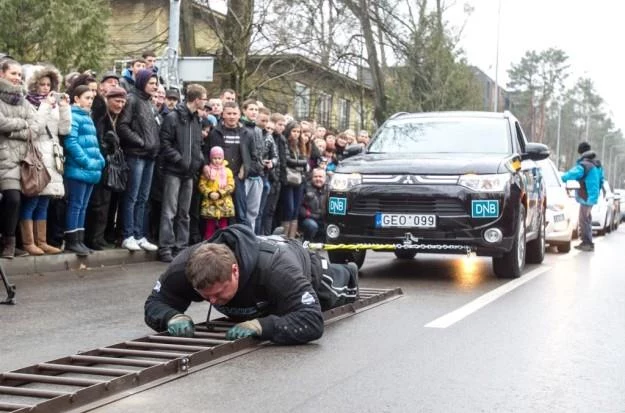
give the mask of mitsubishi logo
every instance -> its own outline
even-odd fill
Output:
[[[407,175],[405,176],[404,176],[400,182],[400,183],[405,184],[416,184],[418,183],[415,177],[411,175]]]

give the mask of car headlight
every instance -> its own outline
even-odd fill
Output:
[[[501,174],[482,174],[484,175],[470,174],[462,175],[459,179],[458,184],[472,190],[480,192],[503,192],[508,184],[511,174],[509,173],[503,173]]]
[[[361,175],[357,173],[348,174],[338,173],[334,173],[330,181],[330,190],[332,191],[343,192],[348,190],[355,186],[360,185],[362,181]]]

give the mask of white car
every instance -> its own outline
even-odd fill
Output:
[[[604,181],[597,204],[592,207],[592,230],[597,232],[599,235],[603,235],[612,231],[616,227],[615,216],[617,211],[616,210],[614,200],[614,194],[612,191],[608,182]]]
[[[546,187],[547,199],[546,222],[546,243],[557,248],[559,252],[566,253],[570,251],[571,247],[571,242],[576,236],[578,223],[579,205],[571,195],[574,193],[573,189],[579,188],[579,184],[575,181],[571,181],[566,184],[562,182],[561,177],[554,164],[550,159],[545,159],[537,162],[541,170]]]

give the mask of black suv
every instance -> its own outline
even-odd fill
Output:
[[[326,224],[326,242],[331,262],[355,261],[361,267],[368,249],[391,249],[398,258],[411,259],[419,252],[474,254],[493,257],[494,272],[500,277],[516,278],[520,276],[526,262],[541,263],[544,259],[546,194],[539,168],[534,161],[548,158],[549,151],[546,145],[528,142],[517,119],[511,113],[471,112],[442,112],[438,113],[403,113],[394,115],[380,127],[365,150],[347,149],[348,157],[342,161],[330,179]],[[338,249],[330,244],[348,244]]]

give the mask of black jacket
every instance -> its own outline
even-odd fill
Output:
[[[185,103],[181,103],[165,116],[160,132],[160,163],[165,174],[173,175],[182,178],[190,178],[199,174],[201,168],[204,164],[204,157],[202,151],[202,138],[200,121],[196,113],[191,113]]]
[[[298,244],[284,240],[276,241],[255,236],[246,225],[234,225],[216,233],[209,242],[226,244],[235,254],[239,268],[239,287],[237,293],[228,304],[214,307],[221,313],[236,320],[258,319],[262,327],[261,339],[267,339],[279,344],[296,344],[305,343],[319,338],[323,333],[323,316],[317,295],[311,282],[313,270],[310,253]],[[145,322],[156,331],[164,331],[170,318],[186,311],[192,301],[198,302],[205,301],[193,288],[185,276],[185,266],[191,254],[201,243],[188,248],[178,255],[159,279],[145,304]],[[273,247],[273,252],[266,252],[266,245]],[[261,258],[260,254],[271,254]]]
[[[251,160],[252,160],[250,169],[247,175],[249,177],[264,176],[264,166],[262,162],[262,156],[265,144],[262,130],[256,126],[255,122],[254,122],[242,117],[241,122],[248,131],[250,136],[253,138],[254,150],[251,154]]]
[[[207,163],[210,162],[210,149],[215,146],[220,146],[224,151],[224,159],[228,161],[229,166],[236,178],[242,165],[245,167],[244,180],[252,168],[252,155],[255,151],[254,142],[247,129],[240,125],[236,128],[227,128],[221,123],[211,130],[208,139],[208,145],[205,145],[205,151],[204,156]]]
[[[286,145],[285,156],[286,167],[296,170],[302,175],[302,182],[304,182],[308,166],[308,158],[300,154],[298,150],[294,151],[290,148]],[[283,177],[282,184],[285,185],[291,185],[287,182],[286,175],[286,168],[285,173]]]
[[[125,154],[145,158],[155,158],[159,152],[159,126],[156,119],[156,112],[151,100],[151,96],[143,91],[133,88],[129,94],[126,105],[118,122],[118,134],[120,138],[120,142]]]
[[[113,154],[120,146],[120,141],[116,129],[113,125],[111,117],[108,113],[106,108],[104,112],[99,118],[94,120],[96,128],[98,140],[100,144],[100,149],[102,154],[106,160],[106,155]]]
[[[301,219],[311,218],[318,221],[322,221],[325,214],[327,200],[327,191],[325,187],[319,188],[315,187],[311,182],[307,182],[305,191],[299,215]]]
[[[276,147],[278,158],[278,166],[276,170],[276,177],[279,182],[286,182],[286,161],[287,145],[286,138],[281,134],[277,133],[273,133],[273,136]]]
[[[264,144],[261,160],[271,160],[273,165],[272,169],[268,169],[264,166],[264,173],[272,182],[278,180],[279,162],[279,158],[278,149],[273,136],[271,133],[263,132]]]

